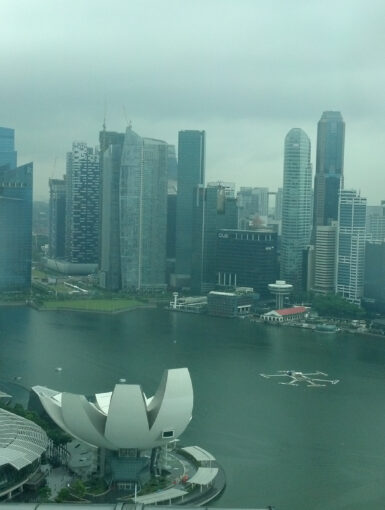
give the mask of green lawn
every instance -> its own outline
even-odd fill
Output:
[[[56,309],[62,309],[85,310],[105,312],[111,312],[119,310],[127,309],[138,306],[143,306],[145,303],[132,299],[85,299],[81,300],[58,300],[46,301],[39,307],[43,310]]]

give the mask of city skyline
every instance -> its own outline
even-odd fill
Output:
[[[377,0],[367,4],[362,1],[319,4],[299,1],[294,6],[283,2],[222,1],[183,3],[168,0],[161,4],[151,1],[125,3],[117,0],[109,11],[99,2],[81,4],[70,1],[48,8],[43,1],[13,3],[5,0],[2,5],[2,68],[5,78],[2,83],[4,101],[1,124],[16,129],[20,163],[35,161],[35,199],[48,198],[48,178],[61,178],[65,168],[65,150],[75,140],[86,140],[89,145],[97,145],[97,134],[106,118],[107,129],[124,131],[131,118],[134,129],[146,136],[158,138],[176,145],[178,131],[184,129],[205,130],[207,134],[207,180],[237,181],[237,186],[259,186],[275,189],[281,186],[283,157],[281,141],[288,129],[299,127],[308,133],[314,148],[316,141],[316,124],[322,111],[340,110],[347,125],[345,149],[345,187],[362,189],[371,204],[381,201],[382,167],[380,147],[383,134],[384,103],[380,101],[384,70],[382,64],[384,37],[380,21],[385,13],[385,6]],[[122,66],[116,47],[131,48],[129,66]],[[126,19],[128,31],[117,30],[121,19]],[[365,171],[365,190],[362,181],[363,167]],[[311,160],[315,169],[315,152]]]

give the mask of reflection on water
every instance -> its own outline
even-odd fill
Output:
[[[195,400],[193,419],[183,438],[186,443],[198,443],[213,453],[226,470],[228,485],[225,493],[216,505],[254,507],[271,504],[280,509],[304,510],[381,508],[385,499],[385,407],[383,403],[385,340],[340,334],[328,335],[293,329],[268,327],[241,321],[153,310],[143,310],[120,315],[104,315],[49,312],[41,313],[25,308],[2,308],[0,312],[0,358],[1,378],[14,381],[14,377],[22,376],[21,384],[28,386],[38,384],[61,390],[90,394],[110,390],[121,377],[132,383],[141,383],[146,393],[153,394],[165,368],[189,366],[194,386]],[[273,380],[260,378],[259,374],[290,369],[306,372],[318,370],[329,374],[331,379],[341,379],[339,384],[323,388],[293,387],[282,385]],[[55,367],[63,367],[61,372],[55,371]]]

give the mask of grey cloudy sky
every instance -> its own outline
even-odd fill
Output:
[[[96,146],[107,101],[107,129],[124,131],[127,117],[140,135],[158,138],[176,144],[179,129],[205,129],[207,133],[207,180],[235,181],[237,185],[267,186],[274,189],[282,185],[283,138],[291,127],[302,127],[312,139],[312,162],[315,158],[316,124],[324,110],[341,110],[346,123],[345,164],[345,187],[359,188],[372,205],[385,198],[384,150],[385,146],[385,1],[372,0],[108,0],[1,0],[0,31],[0,84],[1,96],[0,125],[15,128],[20,164],[32,160],[35,164],[35,198],[40,199],[48,196],[48,177],[60,177],[65,172],[65,155],[74,140],[84,140]]]

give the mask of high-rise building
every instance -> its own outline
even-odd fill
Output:
[[[239,218],[238,217],[239,224],[239,228],[247,230],[249,225],[257,222],[266,223],[268,215],[269,201],[269,188],[254,187],[256,188],[248,187],[241,187],[240,191],[238,192],[237,197],[239,212],[238,210]]]
[[[103,125],[103,130],[99,132],[99,206],[99,232],[98,236],[99,252],[99,268],[102,263],[102,239],[103,207],[103,199],[104,187],[103,180],[105,175],[104,162],[104,154],[111,145],[117,145],[122,147],[124,140],[124,133],[122,133],[111,131],[107,131],[105,123]],[[104,287],[104,273],[100,272],[99,277],[101,286]],[[116,201],[119,204],[119,189],[114,189],[117,196]],[[107,209],[111,208],[111,202],[108,203]],[[109,211],[106,213],[109,218]],[[110,177],[106,176],[106,177],[109,181]],[[110,192],[115,193],[111,189]],[[119,169],[120,171],[120,164]]]
[[[278,233],[262,229],[258,230],[238,230],[222,229],[217,232],[217,244],[216,263],[217,285],[227,287],[249,287],[262,296],[269,295],[268,284],[277,279],[278,275],[277,234]]]
[[[281,263],[281,275],[289,284],[293,284],[296,290],[301,290],[303,283],[303,274],[302,270],[303,258],[303,252],[310,243],[312,210],[312,169],[310,160],[311,144],[307,135],[302,129],[294,128],[286,135],[284,149],[284,166],[282,218]]]
[[[379,241],[381,242],[385,240],[385,201],[381,201],[381,206],[367,206],[366,228],[367,240],[370,241]]]
[[[372,241],[366,242],[365,259],[364,286],[364,300],[367,306],[381,313],[385,313],[385,240],[381,241]]]
[[[126,132],[121,161],[120,194],[120,238],[122,285],[123,289],[163,289],[166,285],[166,236],[167,214],[167,164],[168,146],[166,142],[148,138],[142,138],[129,127]]]
[[[0,167],[4,165],[9,165],[9,168],[14,169],[17,165],[17,153],[14,147],[14,130],[9,128],[0,127]]]
[[[122,144],[111,144],[102,154],[101,159],[103,159],[102,167],[103,171],[102,180],[103,184],[101,204],[102,203],[100,246],[100,263],[99,282],[101,287],[110,290],[119,290],[121,286],[120,242],[120,184]]]
[[[366,198],[361,197],[355,190],[341,190],[340,193],[338,223],[337,256],[337,267],[336,292],[349,301],[359,305],[363,294],[365,254],[366,231],[365,227],[366,221]]]
[[[178,143],[178,181],[176,231],[176,266],[175,271],[181,280],[187,280],[191,275],[192,232],[193,226],[193,199],[195,187],[204,185],[205,179],[205,131],[185,130],[179,132]]]
[[[275,203],[274,218],[276,220],[282,220],[282,208],[283,194],[283,190],[282,188],[278,188],[275,199]]]
[[[168,181],[177,182],[178,176],[178,167],[176,155],[175,146],[173,145],[168,145],[168,152],[167,150],[168,158],[168,166],[167,171]]]
[[[338,210],[339,190],[343,188],[344,147],[345,133],[345,124],[340,112],[336,111],[324,111],[318,124],[317,137],[316,170],[314,188],[314,210],[313,223],[315,228],[318,225],[330,225],[332,221],[337,221],[338,217]]]
[[[4,166],[0,168],[0,193],[1,197],[0,204],[0,292],[27,290],[31,284],[32,235],[32,196],[33,174],[33,164],[29,163],[14,169]]]
[[[99,152],[89,147],[83,142],[73,142],[72,152],[67,153],[67,160],[66,179],[67,187],[66,210],[66,260],[71,263],[84,264],[97,264],[99,257],[99,210],[100,200],[99,177]]]
[[[235,198],[226,196],[226,188],[220,185],[212,185],[205,188],[201,186],[195,189],[193,216],[193,234],[191,266],[191,287],[194,293],[206,293],[214,288],[217,282],[217,272],[216,268],[217,254],[217,234],[219,229],[236,229],[238,224],[238,214],[236,200]]]
[[[67,190],[65,178],[63,179],[49,179],[49,189],[50,193],[49,206],[49,242],[48,257],[55,259],[63,259],[65,256],[65,233],[66,211],[66,192]]]
[[[336,267],[336,254],[337,232],[337,222],[332,222],[332,225],[328,226],[317,226],[315,244],[316,242],[315,257],[314,283],[313,290],[318,293],[323,294],[334,293],[335,289]]]

